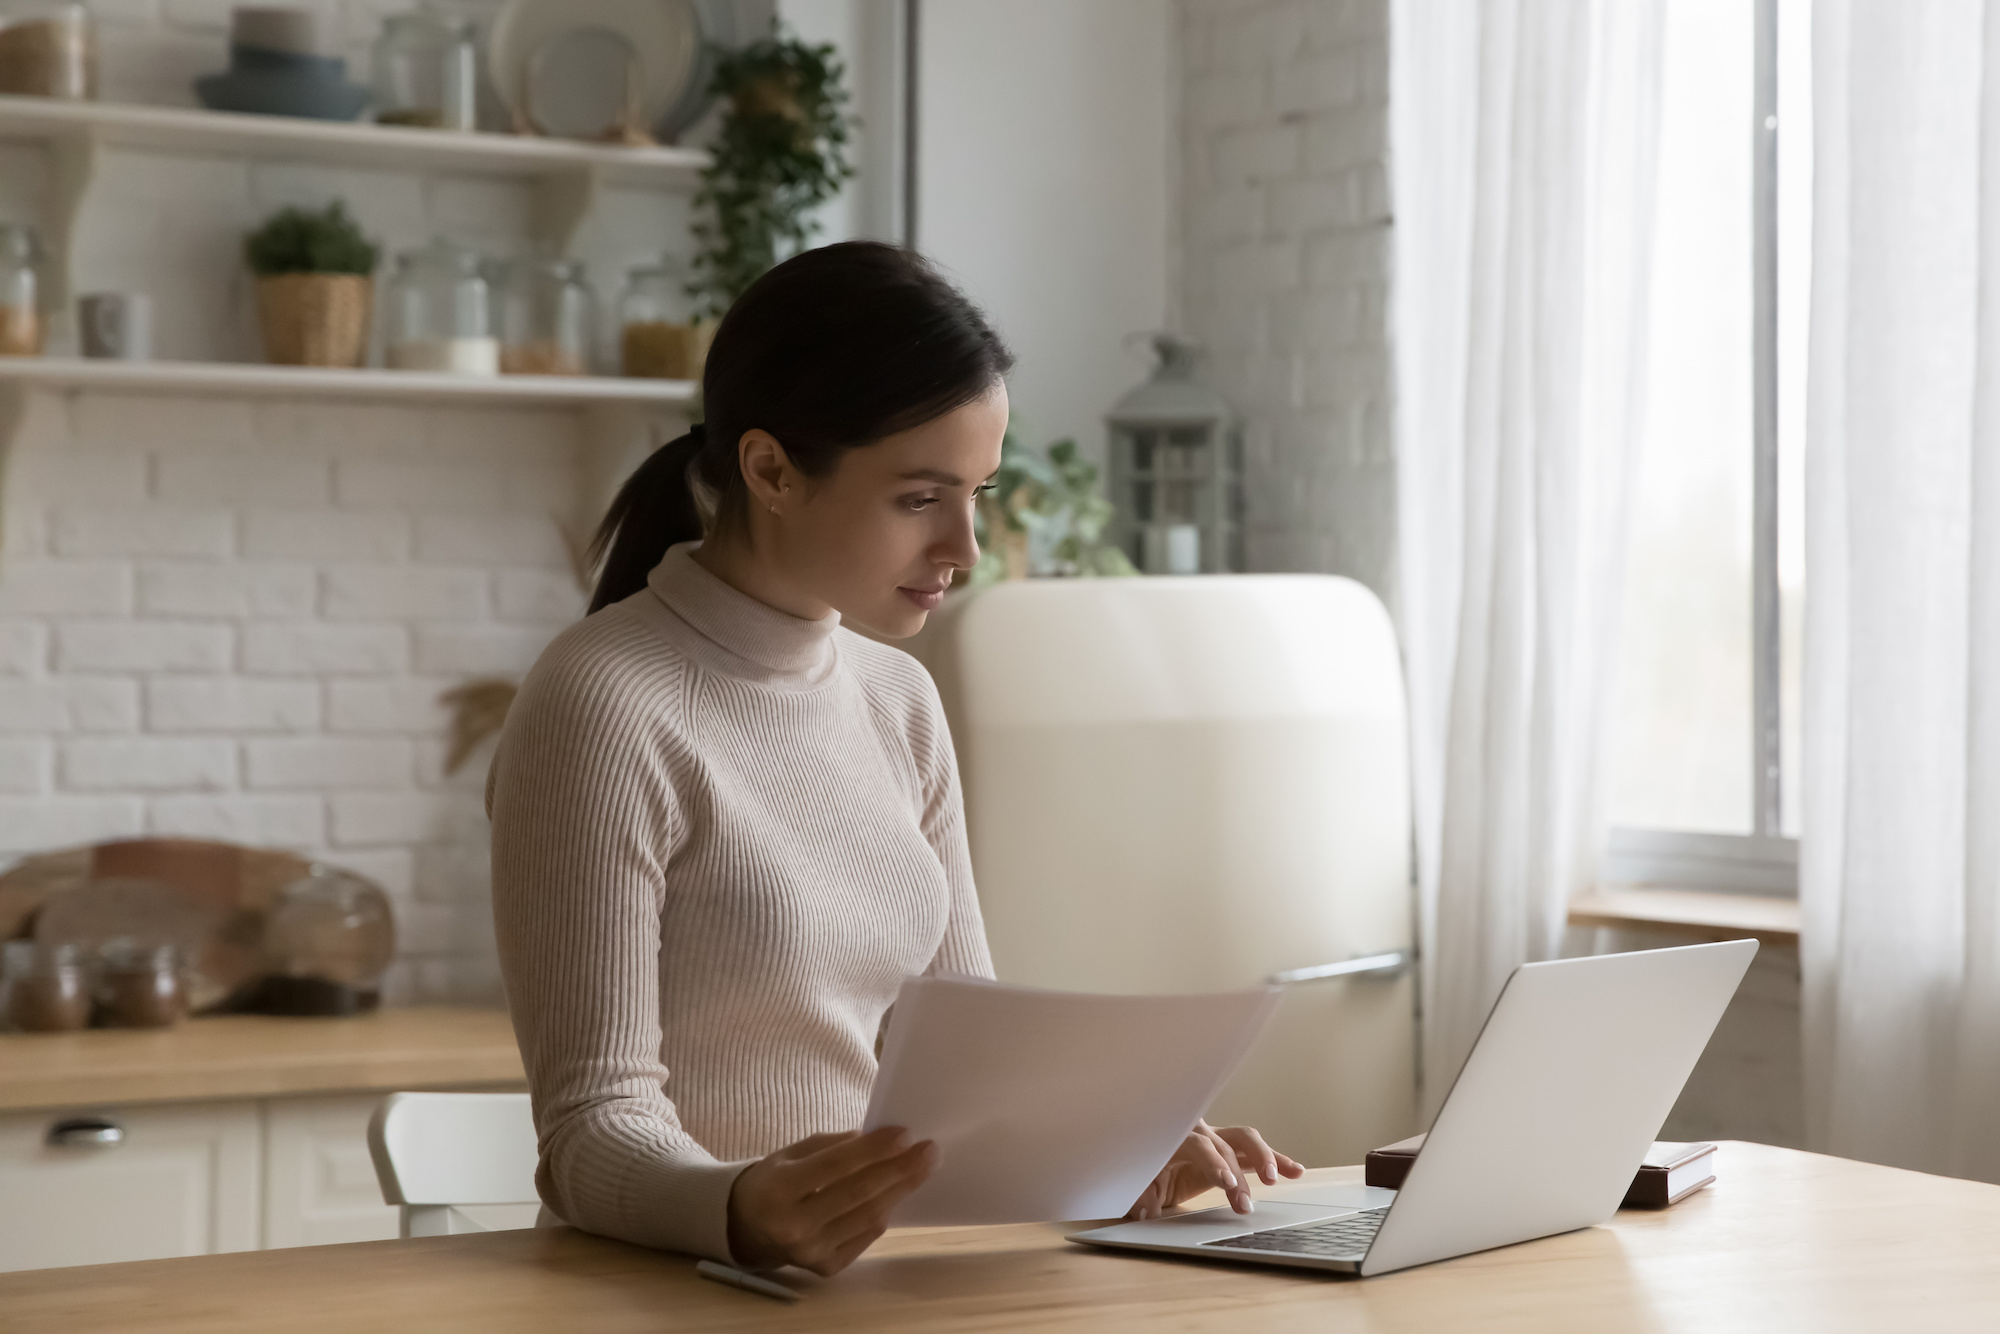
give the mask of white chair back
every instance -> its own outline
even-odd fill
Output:
[[[487,1230],[460,1210],[460,1206],[530,1204],[538,1199],[534,1180],[539,1151],[528,1094],[406,1092],[389,1095],[372,1116],[368,1134],[370,1150],[385,1202],[401,1207],[403,1237],[438,1235]]]

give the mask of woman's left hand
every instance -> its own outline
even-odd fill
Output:
[[[1171,1159],[1127,1213],[1126,1219],[1143,1220],[1158,1217],[1161,1213],[1209,1189],[1222,1188],[1236,1213],[1251,1212],[1248,1176],[1253,1173],[1266,1184],[1275,1184],[1281,1176],[1296,1179],[1305,1173],[1302,1165],[1270,1148],[1255,1129],[1247,1127],[1214,1128],[1199,1120]]]

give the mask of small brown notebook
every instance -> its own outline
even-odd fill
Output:
[[[1655,1142],[1645,1157],[1620,1207],[1639,1208],[1663,1208],[1680,1200],[1714,1181],[1715,1143],[1704,1143]],[[1425,1138],[1422,1134],[1367,1153],[1363,1176],[1368,1186],[1399,1190]]]

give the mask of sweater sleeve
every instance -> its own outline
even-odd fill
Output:
[[[992,979],[994,972],[974,882],[967,837],[960,776],[951,734],[934,683],[920,668],[926,706],[916,720],[911,739],[923,779],[925,798],[923,833],[943,866],[950,899],[950,913],[944,937],[926,972],[951,973]]]
[[[660,1060],[659,961],[665,861],[679,822],[659,731],[619,692],[581,668],[565,670],[560,641],[531,675],[512,706],[489,779],[494,907],[500,958],[511,1015],[530,1085],[540,1153],[535,1183],[543,1202],[567,1223],[608,1237],[728,1261],[727,1208],[733,1181],[745,1164],[720,1164],[686,1132],[664,1090],[668,1073]]]

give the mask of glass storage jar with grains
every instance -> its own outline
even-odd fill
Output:
[[[666,255],[656,264],[635,269],[629,275],[619,303],[621,373],[627,377],[699,380],[711,325],[694,321],[685,265],[676,256]]]
[[[420,249],[398,256],[390,287],[390,325],[387,355],[389,365],[396,369],[485,376],[498,375],[498,342],[491,329],[489,288],[479,254],[439,237]]]
[[[45,0],[0,0],[0,94],[40,96],[72,100],[91,100],[97,95],[97,49],[93,22],[84,3],[56,3]]]
[[[89,1022],[92,1006],[91,987],[77,947],[71,944],[49,945],[25,942],[9,942],[5,957],[8,970],[8,1018],[15,1029],[25,1032],[57,1032],[81,1029]]]
[[[127,1028],[171,1027],[185,1015],[188,1003],[179,968],[179,954],[174,945],[141,942],[122,937],[105,943],[99,950],[98,1000],[100,1020],[105,1026]]]
[[[501,370],[503,374],[586,375],[590,370],[595,299],[580,261],[531,258],[512,262],[504,269],[500,287]]]
[[[45,331],[39,305],[41,294],[41,251],[36,233],[24,224],[0,222],[0,356],[34,356],[42,353]]]

